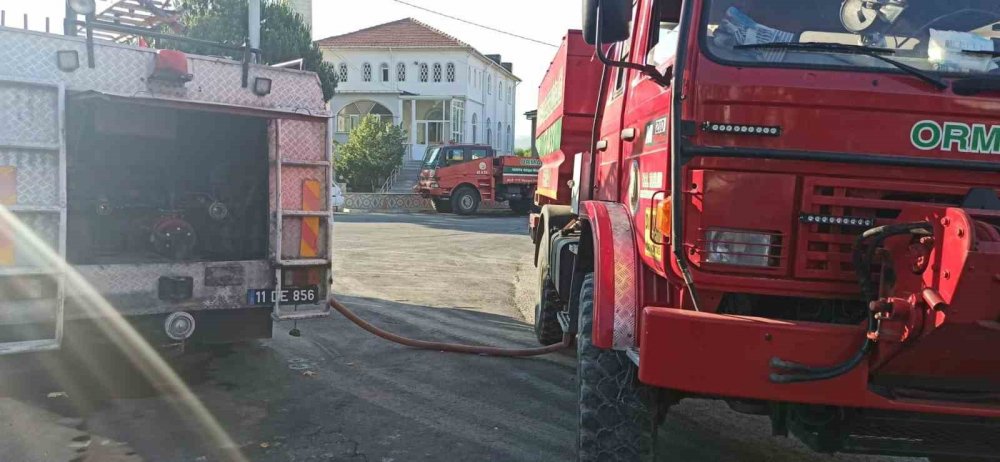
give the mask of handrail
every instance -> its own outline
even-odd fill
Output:
[[[396,166],[389,175],[379,191],[381,193],[386,193],[391,189],[401,170],[403,164],[401,164]]]

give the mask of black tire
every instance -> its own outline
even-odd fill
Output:
[[[516,214],[520,215],[524,215],[531,211],[533,205],[530,199],[518,199],[516,200],[512,199],[508,201],[510,209]]]
[[[594,282],[592,273],[585,277],[580,293],[579,304],[579,328],[577,342],[579,402],[578,441],[578,462],[602,461],[635,462],[649,460],[652,454],[651,418],[642,389],[637,379],[637,369],[624,352],[597,348],[592,343]]]
[[[476,213],[480,204],[480,198],[478,192],[472,188],[467,186],[462,186],[453,192],[451,196],[451,207],[458,215],[470,215]]]
[[[538,342],[543,345],[552,345],[561,341],[563,333],[557,315],[563,308],[554,285],[548,274],[548,242],[544,242],[539,252],[539,259],[536,263],[539,277],[539,295],[535,309],[534,330]]]
[[[451,202],[447,200],[441,199],[432,199],[432,205],[435,211],[439,213],[451,213],[452,211]]]

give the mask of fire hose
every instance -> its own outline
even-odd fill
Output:
[[[889,237],[901,235],[932,235],[933,229],[929,223],[923,221],[881,226],[867,230],[858,237],[854,247],[853,262],[864,303],[873,302],[877,296],[877,290],[871,279],[871,274],[875,251]],[[861,363],[874,346],[875,341],[872,334],[878,331],[879,324],[873,311],[869,310],[865,341],[853,357],[839,364],[827,367],[821,367],[805,365],[775,357],[770,362],[771,367],[784,372],[770,374],[770,381],[777,383],[791,383],[831,379],[848,373]]]
[[[530,348],[504,348],[474,345],[469,345],[428,341],[408,338],[389,332],[377,327],[366,321],[331,296],[328,301],[329,306],[341,314],[356,325],[374,335],[392,342],[413,348],[420,349],[479,355],[505,357],[528,357],[548,354],[568,348],[572,342],[572,336],[565,332],[560,343],[542,347]]]

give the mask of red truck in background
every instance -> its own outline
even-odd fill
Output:
[[[579,399],[579,461],[644,460],[652,453],[659,425],[672,405],[685,398],[720,399],[737,412],[770,416],[775,436],[792,434],[817,451],[929,457],[933,460],[998,460],[1000,441],[1000,244],[1000,80],[993,42],[1000,26],[1000,3],[995,0],[924,1],[734,0],[584,0],[584,31],[569,33],[541,86],[538,142],[542,163],[535,201],[542,209],[529,220],[541,285],[534,329],[542,344],[557,343],[564,332],[577,335]]]
[[[425,198],[430,198],[436,211],[446,213],[454,212],[461,215],[475,214],[482,201],[507,202],[511,210],[520,214],[528,213],[532,208],[532,199],[541,162],[537,159],[497,154],[493,148],[487,145],[446,145],[429,148],[415,189]]]

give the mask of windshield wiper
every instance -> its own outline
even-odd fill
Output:
[[[963,53],[983,56],[1000,57],[1000,51],[988,50],[968,50],[964,49],[960,51]]]
[[[894,49],[868,47],[857,45],[815,42],[774,42],[769,43],[747,44],[733,46],[737,49],[762,49],[769,48],[795,50],[865,55],[882,61],[892,65],[899,69],[932,85],[941,90],[948,88],[948,84],[934,76],[914,67],[883,56],[896,54]]]

